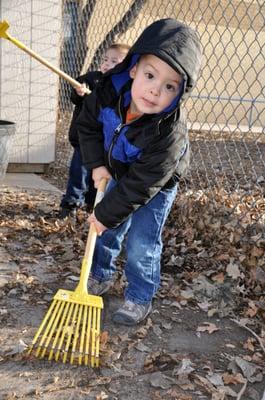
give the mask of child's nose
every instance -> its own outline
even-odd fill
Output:
[[[160,88],[157,86],[153,86],[151,89],[151,93],[155,96],[159,96],[160,92]]]

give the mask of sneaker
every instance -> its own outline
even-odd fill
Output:
[[[113,315],[112,320],[116,323],[131,326],[131,325],[135,325],[144,320],[151,311],[152,309],[152,305],[151,303],[143,304],[138,304],[134,303],[129,300],[126,300],[123,305],[123,306],[118,309]]]
[[[96,279],[92,277],[89,277],[87,285],[88,294],[97,295],[101,295],[107,292],[113,285],[113,281],[111,280],[103,281],[101,282]]]
[[[64,219],[70,217],[75,217],[76,215],[76,209],[75,207],[69,208],[65,207],[61,207],[59,211],[59,213],[58,218],[60,219]]]

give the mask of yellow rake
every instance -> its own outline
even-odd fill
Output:
[[[53,65],[41,56],[28,47],[18,40],[10,35],[7,31],[10,25],[9,24],[5,19],[4,21],[0,21],[0,38],[3,38],[8,40],[18,47],[19,48],[38,61],[63,78],[75,88],[78,88],[82,86],[81,83],[71,77],[63,71]],[[89,93],[89,90],[86,91]]]
[[[87,283],[92,263],[97,234],[93,224],[91,224],[86,245],[85,253],[82,264],[79,284],[74,291],[59,289],[55,296],[49,309],[38,330],[28,351],[29,354],[33,354],[40,359],[46,356],[51,360],[74,363],[88,365],[95,367],[99,367],[100,334],[101,312],[103,308],[103,299],[99,296],[89,295],[87,291]],[[106,185],[106,180],[102,179],[96,195],[95,205],[102,199]]]

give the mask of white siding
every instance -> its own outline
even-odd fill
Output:
[[[49,163],[55,160],[55,138],[57,107],[58,76],[10,42],[5,39],[0,39],[0,119],[5,119],[16,123],[16,134],[14,139],[9,161],[17,163]],[[10,25],[7,32],[53,64],[58,66],[61,5],[59,0],[10,0],[8,1],[0,1],[0,20],[7,20]]]

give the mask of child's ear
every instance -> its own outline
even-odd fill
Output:
[[[134,79],[136,74],[136,65],[134,65],[134,67],[132,69],[131,68],[129,72],[130,78]]]

